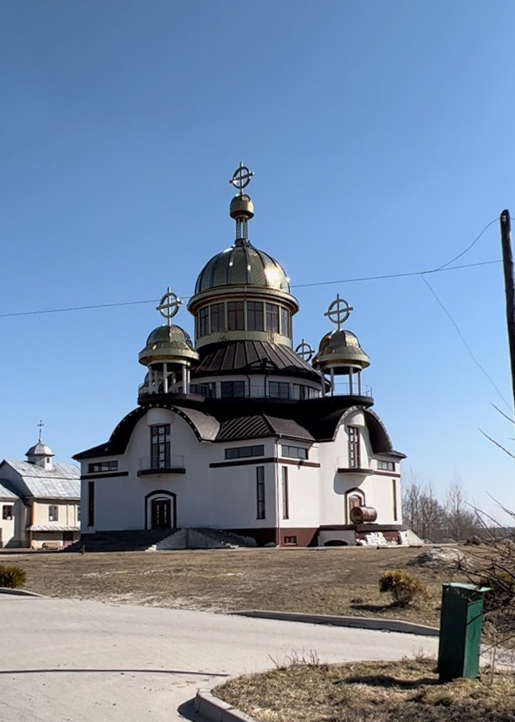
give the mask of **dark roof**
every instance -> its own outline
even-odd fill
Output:
[[[275,435],[272,429],[266,420],[263,414],[258,415],[239,417],[227,420],[222,422],[220,430],[216,440],[219,441],[230,441],[242,439],[252,438],[269,437]]]
[[[284,437],[313,442],[314,438],[307,430],[291,419],[278,418],[264,414],[238,417],[232,419],[228,419],[222,422],[216,441],[232,441],[255,438],[268,437]]]
[[[246,340],[213,344],[199,349],[201,358],[199,364],[192,373],[193,378],[212,375],[219,375],[239,373],[251,374],[272,372],[276,374],[300,377],[320,382],[321,378],[320,374],[290,348],[284,345],[260,341]]]
[[[114,430],[108,442],[75,455],[76,460],[120,454],[124,453],[135,425],[153,407],[170,409],[183,418],[191,427],[199,441],[221,442],[270,437],[282,437],[310,442],[317,441],[328,441],[334,439],[345,414],[352,409],[360,409],[364,414],[373,452],[403,458],[403,454],[394,450],[387,432],[379,417],[372,410],[350,403],[342,397],[331,397],[307,400],[279,405],[266,400],[235,399],[232,404],[226,401],[204,399],[198,402],[188,401],[185,397],[172,402],[160,401],[138,407],[124,418]],[[241,414],[249,401],[254,401],[254,414]],[[192,408],[193,403],[198,404],[202,408]],[[237,405],[236,401],[248,402]],[[274,415],[266,413],[269,408]]]

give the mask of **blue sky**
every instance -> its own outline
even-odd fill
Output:
[[[105,440],[121,417],[134,406],[143,371],[136,356],[159,319],[152,303],[94,310],[8,317],[18,312],[158,299],[169,284],[183,299],[190,295],[204,262],[233,241],[233,225],[227,213],[232,190],[227,181],[241,159],[256,172],[250,190],[257,209],[249,234],[254,244],[277,258],[287,270],[302,308],[294,322],[296,343],[303,337],[314,346],[329,328],[323,313],[338,292],[356,308],[348,323],[373,361],[365,380],[374,387],[375,407],[389,429],[395,446],[408,454],[407,466],[442,490],[458,477],[478,504],[490,506],[486,491],[515,508],[512,461],[481,435],[480,428],[512,448],[513,428],[491,405],[507,406],[468,354],[457,332],[419,276],[358,282],[347,279],[435,269],[459,254],[514,198],[513,150],[515,57],[507,30],[515,26],[515,5],[508,0],[435,1],[260,0],[256,2],[144,0],[3,0],[0,6],[0,77],[1,107],[0,230],[2,241],[0,300],[2,413],[0,417],[0,457],[20,458],[36,437],[39,418],[46,422],[44,436],[61,460]],[[455,321],[477,359],[512,406],[501,266],[496,263],[426,277]],[[501,253],[497,221],[456,265],[498,260]],[[176,320],[190,331],[193,323],[184,308]],[[334,280],[335,285],[304,286]]]

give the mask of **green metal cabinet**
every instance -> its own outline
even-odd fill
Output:
[[[443,584],[442,598],[438,666],[440,680],[449,680],[461,677],[476,678],[479,674],[480,649],[483,613],[484,594],[490,590],[486,587],[478,587],[471,584],[455,583]]]

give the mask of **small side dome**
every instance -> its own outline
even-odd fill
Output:
[[[233,196],[230,205],[230,216],[234,219],[239,219],[243,218],[250,219],[254,216],[254,205],[249,196],[245,194]]]
[[[348,373],[349,368],[356,369],[366,369],[370,364],[370,359],[360,346],[357,336],[351,332],[343,329],[331,332],[325,335],[320,342],[319,350],[313,362],[314,367],[323,371],[333,368],[335,374],[341,374]]]
[[[145,348],[141,351],[138,358],[140,363],[147,365],[152,362],[161,361],[173,362],[196,361],[199,357],[198,352],[194,349],[192,341],[190,337],[183,329],[178,326],[172,325],[163,325],[153,330],[148,337]]]
[[[285,271],[277,261],[267,254],[247,244],[236,244],[232,247],[214,256],[205,266],[199,275],[196,283],[195,295],[212,289],[230,286],[249,286],[261,288],[269,288],[290,293],[289,281]]]

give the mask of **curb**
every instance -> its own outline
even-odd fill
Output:
[[[362,617],[314,614],[308,614],[288,612],[280,612],[260,610],[232,611],[231,615],[265,619],[337,626],[405,633],[423,636],[439,637],[439,628],[398,620]]]
[[[11,595],[29,597],[44,598],[44,595],[43,595],[26,590],[20,589],[15,589],[0,587],[0,595],[4,594]]]
[[[194,702],[194,711],[211,722],[256,722],[253,718],[218,698],[213,696],[210,691],[198,689]]]

